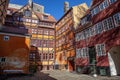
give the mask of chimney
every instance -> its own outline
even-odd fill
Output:
[[[32,0],[28,0],[28,3],[31,7],[32,5]]]
[[[64,13],[66,13],[69,9],[69,2],[65,1],[64,4]]]

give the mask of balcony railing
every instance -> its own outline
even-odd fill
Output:
[[[11,27],[4,27],[0,29],[1,33],[2,32],[14,33],[19,34],[28,34],[28,30],[26,29],[19,28]]]

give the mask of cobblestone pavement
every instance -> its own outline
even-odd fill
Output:
[[[48,71],[44,71],[38,72],[35,74],[33,75],[35,76],[21,76],[13,77],[15,76],[10,77],[7,79],[4,80],[120,80],[120,76],[111,77],[107,77],[99,76],[96,78],[93,77],[88,75],[81,74],[71,73],[67,71],[63,70],[59,71],[61,70],[50,70]]]

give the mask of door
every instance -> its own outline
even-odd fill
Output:
[[[96,74],[96,54],[95,47],[93,46],[91,47],[89,47],[89,62],[90,70],[90,74]]]
[[[96,62],[96,54],[95,47],[93,46],[91,47],[89,47],[89,64],[94,65]]]

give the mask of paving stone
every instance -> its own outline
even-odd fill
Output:
[[[99,76],[95,78],[89,75],[79,74],[78,74],[74,72],[72,72],[72,73],[65,70],[51,70],[45,71],[46,70],[42,71],[41,71],[34,74],[34,76],[23,76],[19,77],[15,76],[10,78],[10,77],[7,79],[5,80],[120,80],[120,76],[108,77],[103,76]]]

